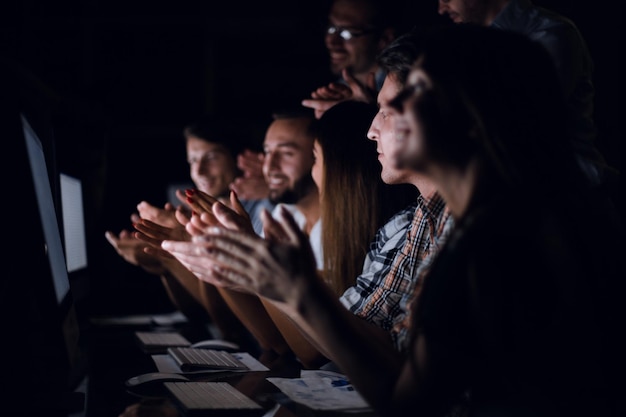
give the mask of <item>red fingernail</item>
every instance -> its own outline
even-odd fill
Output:
[[[195,191],[194,189],[187,189],[186,188],[185,193],[187,196],[191,196],[194,195]]]

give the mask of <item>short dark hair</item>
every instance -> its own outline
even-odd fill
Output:
[[[276,109],[272,114],[272,120],[290,119],[297,118],[303,118],[314,119],[314,113],[312,109],[305,107],[300,106],[296,107],[285,107]]]
[[[420,51],[420,46],[421,32],[416,29],[414,29],[398,37],[387,46],[377,57],[377,63],[388,75],[392,75],[400,84],[404,85],[414,62],[419,57]]]
[[[204,114],[193,122],[186,125],[183,130],[183,135],[186,141],[190,137],[194,137],[205,141],[222,145],[230,152],[234,159],[246,146],[246,138],[242,138],[241,135],[236,133],[232,128],[234,121],[229,121],[217,115],[211,114]]]

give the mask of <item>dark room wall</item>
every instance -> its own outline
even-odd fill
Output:
[[[91,241],[95,262],[102,262],[101,271],[111,271],[122,281],[136,272],[116,255],[104,238],[104,231],[131,227],[129,216],[139,201],[146,200],[158,205],[164,204],[166,183],[187,180],[188,175],[181,132],[182,126],[204,112],[211,110],[242,121],[233,127],[259,145],[273,109],[297,103],[314,89],[330,80],[321,29],[326,17],[328,0],[294,1],[244,1],[224,2],[181,0],[171,2],[120,0],[22,0],[11,5],[3,1],[0,30],[2,57],[23,79],[36,80],[40,100],[48,102],[53,110],[59,165],[84,179]],[[623,133],[618,121],[622,118],[620,58],[614,51],[624,50],[623,31],[617,21],[621,13],[592,2],[575,2],[564,0],[536,0],[536,4],[561,12],[576,22],[587,41],[596,64],[596,119],[600,130],[599,145],[611,163],[624,169]],[[437,0],[406,1],[404,15],[417,24],[450,23],[436,14]]]

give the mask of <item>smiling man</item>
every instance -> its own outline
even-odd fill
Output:
[[[313,148],[314,138],[309,129],[311,123],[314,119],[311,112],[305,110],[291,113],[278,113],[274,115],[274,119],[267,129],[263,147],[265,155],[263,169],[264,176],[269,187],[269,200],[277,205],[273,213],[279,213],[280,207],[284,207],[291,212],[301,229],[308,235],[316,257],[318,268],[322,270],[322,262],[320,211],[318,190],[311,175],[311,169],[314,163],[313,154]]]
[[[379,53],[394,40],[398,32],[400,11],[393,0],[333,0],[330,7],[324,40],[329,56],[330,70],[337,77],[336,81],[318,88],[312,92],[310,97],[302,101],[303,106],[314,109],[316,118],[320,118],[324,111],[343,100],[352,99],[374,103],[376,95],[384,80],[385,74],[378,65],[376,59]]]

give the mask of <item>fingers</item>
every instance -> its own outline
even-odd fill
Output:
[[[182,206],[176,209],[175,216],[178,222],[183,226],[184,226],[189,222],[191,215]]]
[[[207,240],[205,236],[196,238],[191,242],[182,242],[164,241],[161,246],[189,270],[204,281],[213,283],[213,280],[220,280],[214,276],[217,273],[221,273],[228,269],[234,270],[236,274],[241,275],[250,268],[247,260],[248,256],[240,246],[232,241],[224,239],[216,245],[212,237]],[[221,282],[220,285],[225,286],[226,282]],[[237,280],[238,285],[242,280]],[[230,287],[234,283],[228,283]]]
[[[281,206],[279,211],[280,221],[283,227],[283,230],[287,238],[291,243],[298,244],[298,246],[302,246],[302,242],[308,239],[307,238],[298,226],[295,220],[289,211],[284,208],[284,206]]]
[[[204,235],[193,237],[191,242],[183,242],[166,240],[161,243],[161,247],[171,253],[178,255],[200,256],[205,257],[209,254],[212,256],[218,251],[232,251],[233,258],[246,258],[254,246],[263,239],[256,236],[250,236],[239,232],[217,227],[209,227]]]
[[[187,196],[185,192],[183,190],[177,189],[175,192],[175,194],[177,198],[181,203],[186,204],[187,204]]]
[[[375,103],[376,95],[376,84],[375,73],[368,73],[366,84],[363,84],[353,76],[347,68],[342,69],[342,75],[348,84],[352,93],[351,98],[357,101],[361,101],[369,103]]]
[[[174,256],[168,252],[164,250],[158,246],[147,246],[143,248],[144,253],[145,253],[151,256],[159,258],[169,258],[174,259]]]
[[[366,87],[371,91],[375,91],[377,90],[376,79],[376,75],[374,72],[370,72],[367,76]]]
[[[235,191],[239,197],[249,200],[259,200],[267,197],[269,192],[269,188],[263,176],[245,176],[236,178],[230,185],[231,190]]]
[[[184,227],[177,226],[176,228],[171,228],[163,226],[145,219],[142,219],[133,225],[136,231],[133,235],[133,237],[140,240],[156,246],[160,245],[160,242],[164,240],[171,240],[186,241],[190,240],[190,236]]]
[[[136,213],[132,213],[130,217],[131,221],[131,223],[135,223],[140,220],[141,217]]]
[[[217,199],[199,190],[193,189],[185,189],[186,201],[187,205],[194,211],[197,213],[207,212],[211,212],[211,207],[214,202],[218,201]]]
[[[263,153],[258,152],[254,152],[250,150],[246,149],[241,153],[237,156],[237,164],[238,168],[242,170],[245,177],[254,177],[252,176],[263,177],[262,169],[264,157]]]
[[[346,100],[351,98],[353,94],[351,87],[341,83],[330,83],[329,85],[321,87],[311,93],[311,98],[302,100],[301,103],[304,107],[310,108],[314,110],[315,118],[320,119],[323,113],[336,104],[341,101]]]
[[[105,233],[105,237],[110,244],[115,247],[117,246],[119,240],[115,235],[115,234],[109,231],[106,231]]]
[[[281,224],[276,220],[272,217],[268,210],[264,208],[261,214],[261,219],[263,223],[263,230],[265,238],[270,241],[275,242],[285,241],[288,238]]]
[[[172,230],[146,219],[141,219],[136,223],[132,225],[137,231],[141,232],[147,236],[152,238],[159,239],[167,239],[170,235],[169,231]]]
[[[218,202],[213,205],[213,214],[220,225],[229,229],[236,230],[246,233],[255,233],[249,216],[237,198],[236,193],[231,192],[231,204],[233,204],[233,209],[227,207],[223,204]]]
[[[147,244],[155,247],[159,247],[161,243],[164,239],[161,239],[153,238],[140,232],[135,232],[134,237],[138,240]]]
[[[345,99],[349,98],[352,94],[350,87],[344,84],[340,83],[332,83],[328,85],[321,87],[316,90],[311,94],[311,98],[315,99],[330,100],[338,100]]]
[[[200,216],[196,215],[192,216],[188,222],[185,227],[186,231],[192,236],[198,236],[204,234],[204,230],[208,227],[218,224],[218,222],[212,214],[206,213],[202,213]]]
[[[310,108],[314,110],[318,119],[318,112],[320,117],[325,111],[332,107],[340,101],[333,100],[325,100],[305,99],[300,103],[305,107]]]
[[[229,197],[232,209],[238,214],[241,216],[250,218],[249,217],[249,215],[244,208],[240,201],[236,192],[231,190]]]

